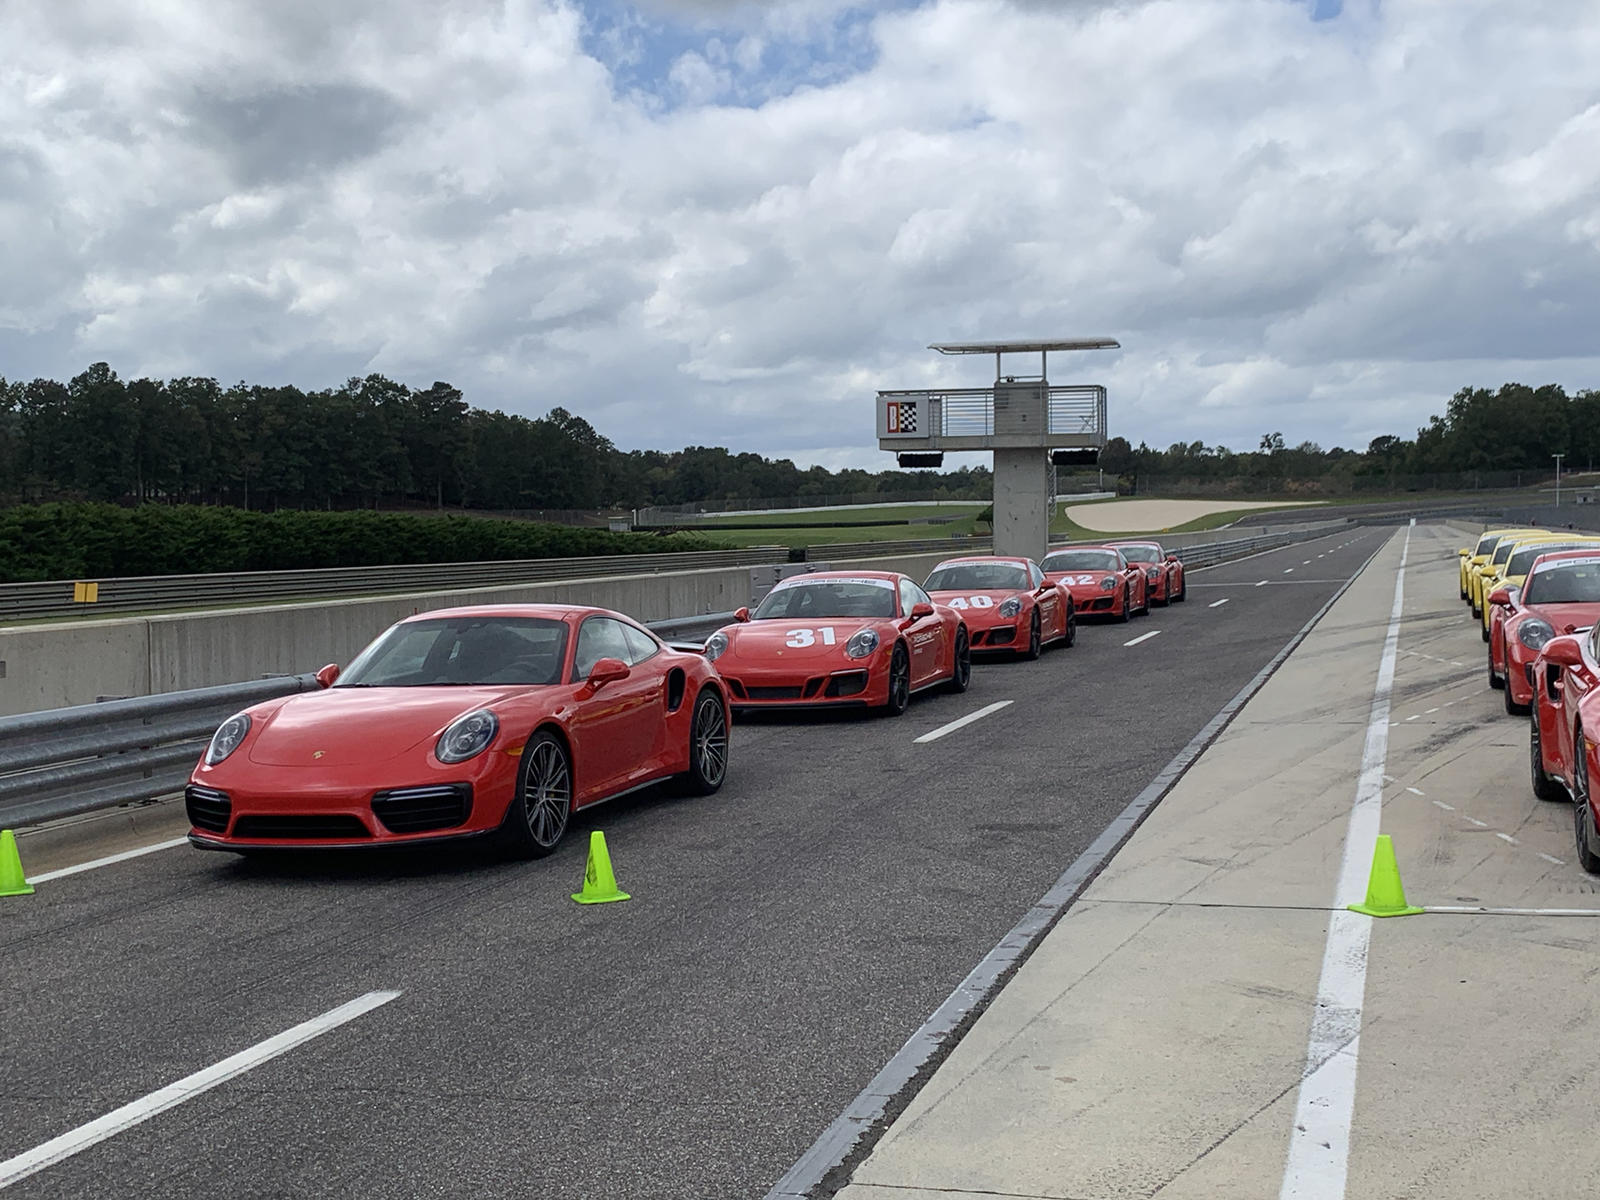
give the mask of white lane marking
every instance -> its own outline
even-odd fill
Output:
[[[1404,789],[1410,793],[1418,796],[1422,796],[1425,794],[1419,789],[1413,786],[1408,786]]]
[[[1511,835],[1497,831],[1494,836],[1512,845],[1518,845],[1517,839]]]
[[[1011,705],[1013,700],[995,702],[914,739],[914,744],[920,744],[934,741]]]
[[[1292,567],[1284,569],[1283,573],[1294,573],[1295,568]]]
[[[1464,819],[1476,826],[1482,828],[1487,828],[1487,823],[1472,817],[1464,815]]]
[[[0,1163],[0,1190],[197,1096],[304,1043],[399,997],[399,991],[373,991],[257,1044],[226,1059],[123,1106],[99,1118]]]
[[[1395,777],[1384,773],[1383,778],[1384,782],[1396,782]]]
[[[1593,917],[1600,916],[1600,909],[1512,908],[1459,906],[1427,906],[1427,913],[1438,913],[1484,915],[1551,916],[1572,917]]]
[[[1439,707],[1437,706],[1424,711],[1426,712],[1422,715],[1430,715],[1439,711]]]
[[[1310,565],[1313,560],[1304,560],[1302,565]]]
[[[1372,917],[1348,911],[1347,905],[1359,902],[1364,895],[1380,824],[1390,707],[1404,597],[1404,579],[1411,535],[1408,527],[1395,582],[1394,596],[1368,720],[1360,777],[1349,815],[1340,874],[1329,919],[1318,991],[1279,1200],[1341,1200],[1345,1196],[1350,1136]]]
[[[29,876],[27,881],[31,884],[39,884],[121,862],[137,857],[187,844],[188,838],[182,837],[114,854],[73,866],[48,871],[37,875]]]
[[[1555,865],[1565,865],[1564,860],[1540,851],[1537,856]]]
[[[1124,643],[1124,647],[1130,647],[1148,640],[1160,634],[1162,630],[1154,630],[1141,635]]]
[[[1432,800],[1431,803],[1445,811],[1456,811],[1453,806],[1438,800]]]
[[[1207,606],[1210,608],[1217,608],[1229,603],[1229,598],[1223,598]]]
[[[1410,716],[1405,719],[1408,722],[1418,720],[1421,714],[1417,714]]]
[[[1268,581],[1264,580],[1261,580],[1253,586],[1257,587],[1266,586]]]

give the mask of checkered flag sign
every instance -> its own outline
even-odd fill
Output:
[[[912,434],[917,432],[917,405],[915,401],[890,401],[888,405],[888,432],[899,434]]]

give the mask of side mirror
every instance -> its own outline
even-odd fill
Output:
[[[1178,556],[1173,552],[1167,552],[1165,556],[1165,561],[1170,562],[1178,562],[1179,560]]]
[[[619,659],[607,657],[599,659],[590,671],[587,682],[591,688],[596,689],[606,684],[616,682],[626,678],[632,673],[630,667]]]
[[[1581,650],[1577,641],[1571,637],[1563,636],[1553,640],[1544,647],[1542,654],[1546,661],[1563,667],[1572,667],[1581,663]]]
[[[750,621],[750,608],[742,606],[736,610],[733,615],[735,622],[744,623]]]
[[[316,672],[315,678],[322,688],[331,687],[340,675],[340,667],[336,664],[330,663]]]
[[[932,604],[924,602],[919,602],[914,604],[909,615],[912,620],[917,620],[933,615],[935,610]]]
[[[1495,589],[1489,596],[1489,603],[1493,605],[1506,606],[1511,605],[1513,589],[1507,586]]]

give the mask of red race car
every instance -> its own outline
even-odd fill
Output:
[[[1104,615],[1124,623],[1136,612],[1149,613],[1147,578],[1144,569],[1129,562],[1118,548],[1110,546],[1073,546],[1052,551],[1045,556],[1042,565],[1046,578],[1067,587],[1078,615]]]
[[[1513,715],[1527,713],[1533,695],[1532,666],[1540,650],[1554,637],[1600,622],[1600,547],[1541,554],[1534,559],[1521,588],[1501,586],[1489,595],[1493,621],[1489,653],[1490,686],[1504,689],[1505,710]]]
[[[889,715],[904,713],[913,692],[942,684],[963,693],[970,683],[971,663],[968,629],[959,611],[938,605],[911,579],[895,572],[839,572],[799,574],[780,581],[754,611],[739,609],[737,624],[724,627],[708,639],[704,651],[727,683],[734,708],[874,706]]]
[[[1183,565],[1176,555],[1165,551],[1158,543],[1146,541],[1117,542],[1108,543],[1119,550],[1128,561],[1144,570],[1151,601],[1163,607],[1171,602],[1183,602],[1186,598],[1186,584]]]
[[[1543,648],[1533,663],[1534,709],[1530,726],[1530,766],[1533,792],[1541,799],[1555,800],[1570,799],[1573,806],[1576,857],[1586,872],[1600,875],[1600,833],[1591,785],[1600,769],[1593,732],[1600,736],[1600,625],[1579,634],[1553,637]]]
[[[948,560],[937,565],[923,585],[934,602],[959,611],[966,622],[972,650],[1008,649],[1032,661],[1038,658],[1044,645],[1056,643],[1069,647],[1075,643],[1076,622],[1073,598],[1067,589],[1047,579],[1038,564],[1021,557],[979,556]]]
[[[677,778],[688,791],[706,795],[720,788],[727,770],[730,716],[722,683],[703,655],[675,651],[630,619],[606,610],[556,605],[514,605],[436,610],[401,621],[376,639],[342,672],[330,665],[317,674],[325,690],[275,699],[244,710],[218,728],[185,790],[193,846],[244,852],[266,848],[351,847],[492,836],[513,852],[537,857],[555,850],[577,809],[662,779]]]

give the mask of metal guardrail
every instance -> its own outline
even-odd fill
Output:
[[[126,577],[97,580],[98,598],[94,603],[74,602],[74,581],[0,584],[0,622],[34,617],[81,616],[147,610],[164,611],[253,602],[451,590],[578,579],[762,565],[788,554],[784,546],[729,550],[445,564],[427,564],[169,576]]]

